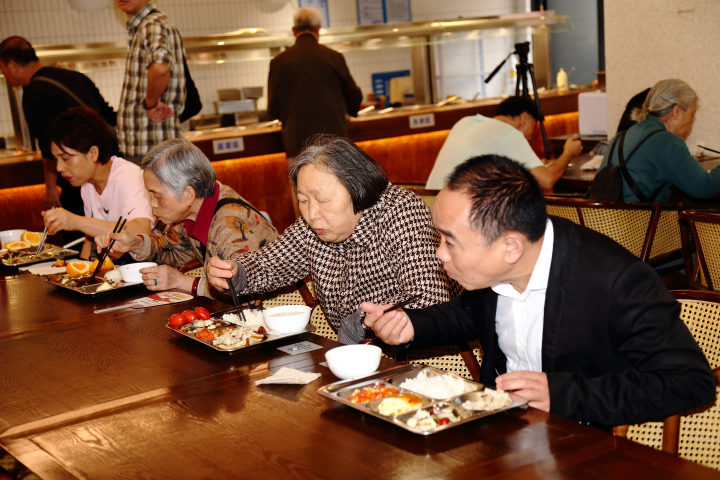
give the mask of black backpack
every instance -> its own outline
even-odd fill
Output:
[[[641,202],[653,202],[665,186],[665,184],[661,185],[652,192],[649,197],[645,196],[631,177],[627,169],[627,163],[640,146],[651,137],[664,130],[655,130],[642,139],[626,159],[623,154],[624,140],[627,130],[620,133],[614,140],[608,156],[608,165],[598,171],[589,190],[584,198],[601,201],[623,201],[623,177],[633,192]],[[613,153],[618,143],[620,144],[618,148],[618,156],[619,166],[612,165]]]
[[[184,53],[183,54],[183,60],[185,76],[186,94],[184,109],[180,117],[180,121],[183,122],[198,114],[202,109],[202,105],[199,93],[190,74]]]

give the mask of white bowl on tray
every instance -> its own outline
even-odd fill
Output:
[[[14,229],[12,230],[0,231],[0,243],[4,249],[4,244],[15,241],[20,241],[22,233],[26,230],[22,229]]]
[[[117,268],[120,272],[123,282],[127,284],[135,284],[143,282],[142,273],[139,273],[141,269],[157,266],[157,263],[151,262],[143,262],[139,263],[135,263],[131,264],[123,265]]]
[[[334,375],[339,378],[344,380],[358,378],[368,375],[376,371],[380,363],[382,351],[380,347],[364,344],[359,344],[355,345],[347,345],[334,348],[325,353],[325,357],[329,368]]]
[[[299,332],[306,328],[310,320],[310,316],[312,311],[310,307],[303,305],[287,305],[266,309],[262,311],[265,323],[271,331],[287,334]]]

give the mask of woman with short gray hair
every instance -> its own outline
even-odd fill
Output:
[[[338,332],[338,340],[343,343],[359,343],[365,336],[360,303],[366,301],[393,304],[419,295],[419,299],[410,304],[410,308],[420,308],[447,301],[461,290],[459,285],[449,279],[435,253],[439,244],[439,238],[433,226],[430,210],[416,194],[388,182],[387,175],[377,162],[347,139],[330,135],[321,135],[311,139],[311,143],[289,166],[288,175],[298,200],[302,216],[273,243],[264,248],[227,261],[212,257],[207,269],[209,282],[220,289],[228,288],[227,279],[231,278],[238,293],[268,292],[296,282],[310,275],[321,306],[329,322]]]
[[[650,90],[641,109],[634,109],[631,118],[639,122],[627,130],[618,134],[611,142],[600,168],[610,165],[620,165],[621,156],[627,163],[625,169],[628,176],[622,176],[623,190],[622,200],[628,202],[666,202],[670,197],[670,187],[674,184],[689,196],[699,198],[710,198],[720,192],[720,166],[708,172],[700,165],[690,152],[685,142],[690,133],[698,106],[698,97],[692,88],[682,80],[668,79],[659,82]],[[595,198],[590,191],[590,198]]]
[[[184,139],[172,139],[159,144],[149,151],[141,163],[145,185],[151,196],[152,213],[168,227],[162,232],[155,231],[152,235],[133,235],[109,231],[95,239],[100,252],[114,238],[113,252],[130,252],[134,259],[156,262],[159,266],[141,269],[144,284],[151,290],[179,289],[197,295],[214,296],[205,276],[201,278],[184,275],[178,269],[197,260],[203,265],[213,256],[232,258],[252,250],[256,250],[277,238],[277,232],[263,215],[233,190],[217,181],[212,164],[196,146]]]

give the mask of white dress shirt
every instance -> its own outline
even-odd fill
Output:
[[[496,314],[496,329],[500,348],[507,358],[507,372],[522,370],[537,372],[542,372],[542,348],[544,309],[548,280],[552,257],[554,234],[551,221],[548,219],[540,253],[527,287],[521,294],[509,283],[503,283],[492,286],[493,291],[499,295]]]

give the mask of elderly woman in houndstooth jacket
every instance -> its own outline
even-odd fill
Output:
[[[361,301],[391,304],[421,295],[409,308],[419,308],[447,301],[460,291],[460,287],[448,278],[435,254],[440,240],[433,226],[430,210],[417,195],[388,182],[386,173],[376,161],[347,139],[328,135],[320,135],[289,165],[288,176],[296,193],[302,216],[274,242],[259,250],[226,261],[216,257],[210,260],[207,270],[209,282],[219,288],[226,289],[230,278],[239,294],[270,291],[295,282],[311,274],[320,304],[330,324],[335,328],[342,343],[359,343],[365,337],[360,306]]]

